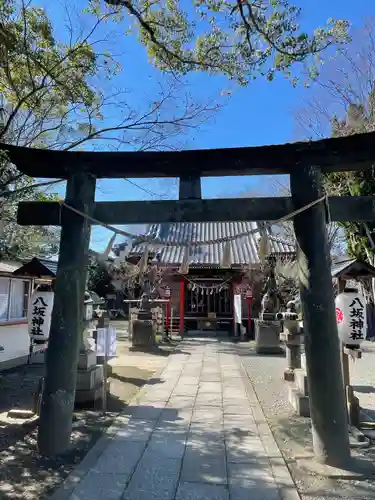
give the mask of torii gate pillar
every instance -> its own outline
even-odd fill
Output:
[[[84,297],[87,274],[88,256],[90,237],[90,225],[87,219],[69,210],[62,210],[61,233],[58,268],[54,288],[55,296],[46,361],[46,374],[41,411],[38,436],[38,444],[39,452],[45,456],[55,456],[64,452],[69,448],[75,395],[79,349],[83,332],[83,317]],[[91,214],[94,207],[96,181],[94,177],[84,172],[77,172],[68,177],[66,192],[66,203],[85,214]]]
[[[294,218],[294,226],[298,247],[298,260],[301,298],[304,324],[307,373],[309,390],[313,443],[315,458],[320,462],[333,466],[341,466],[346,463],[350,457],[350,452],[345,398],[340,359],[340,346],[336,323],[329,248],[326,224],[327,220],[326,208],[323,202],[301,213]],[[322,174],[319,168],[298,166],[290,176],[293,205],[296,210],[323,196]]]

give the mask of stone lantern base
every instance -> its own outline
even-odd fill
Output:
[[[85,353],[80,353],[77,375],[77,380],[75,401],[77,404],[92,403],[102,398],[103,392],[104,377],[103,376],[103,366],[96,363],[96,351],[89,351]]]
[[[98,400],[102,399],[104,386],[104,375],[103,366],[97,363],[97,356],[95,348],[95,340],[87,337],[87,332],[84,336],[82,345],[80,349],[78,365],[76,390],[75,403],[81,405],[83,404],[92,405]]]

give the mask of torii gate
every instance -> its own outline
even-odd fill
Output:
[[[375,132],[353,136],[275,146],[172,152],[66,152],[32,149],[0,144],[0,149],[7,151],[10,159],[24,174],[34,177],[67,179],[66,204],[106,224],[128,224],[173,222],[236,221],[274,221],[322,197],[322,173],[368,169],[375,163]],[[298,250],[299,272],[305,331],[305,343],[314,450],[317,459],[331,465],[338,465],[350,457],[345,401],[331,275],[326,225],[327,219],[327,205],[322,201],[293,218]],[[46,367],[46,378],[40,422],[38,441],[40,452],[45,455],[55,455],[66,450],[70,440],[78,355],[90,233],[90,224],[87,219],[62,206],[57,202],[21,202],[18,211],[18,223],[24,225],[53,225],[62,227],[58,268],[55,286],[56,299],[53,312]],[[193,187],[201,176],[290,174],[292,197],[202,200],[195,194],[196,199],[172,201],[109,202],[94,202],[96,178],[155,177],[177,177],[194,191]],[[375,221],[375,197],[331,197],[327,200],[332,221]]]

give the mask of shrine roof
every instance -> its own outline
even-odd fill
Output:
[[[51,277],[55,277],[57,272],[57,261],[52,261],[45,259],[39,259],[35,257],[13,272],[14,275],[28,276],[39,277],[45,276]]]
[[[180,243],[188,241],[192,244],[199,241],[206,241],[228,237],[232,237],[241,233],[257,230],[260,225],[256,222],[208,222],[204,223],[173,223],[153,224],[149,226],[148,236],[160,240],[164,243]],[[231,241],[231,262],[234,267],[249,264],[259,264],[258,243],[260,237],[259,232]],[[223,254],[225,242],[218,242],[191,248],[191,257],[189,261],[189,266],[219,266]],[[167,246],[157,253],[160,263],[177,265],[182,263],[185,251],[185,246]],[[294,247],[269,233],[270,249],[271,253],[285,253],[296,252]],[[144,244],[135,244],[132,249],[130,255],[141,254],[144,250]]]
[[[364,278],[375,277],[375,267],[372,266],[364,261],[359,260],[348,257],[344,257],[337,260],[332,263],[332,277],[339,279],[339,278],[348,279]]]
[[[202,176],[280,174],[287,174],[302,166],[318,165],[326,172],[369,169],[375,162],[375,131],[350,136],[276,145],[198,150],[169,151],[155,152],[135,152],[131,151],[115,152],[69,151],[28,148],[0,143],[0,150],[6,151],[10,159],[20,171],[32,177],[53,178],[64,178],[78,170],[87,171],[99,178],[146,177],[178,177],[190,174]]]
[[[22,262],[18,261],[9,261],[3,260],[5,261],[0,261],[0,274],[5,275],[3,274],[10,275],[22,265]]]

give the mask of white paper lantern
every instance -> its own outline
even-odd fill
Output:
[[[336,314],[336,318],[340,340],[347,345],[358,345],[365,339],[367,322],[366,321],[366,303],[364,297],[355,290],[341,293],[335,298]]]
[[[51,321],[51,317],[54,299],[54,292],[49,292],[35,291],[31,297],[28,312],[28,329],[30,337],[35,340],[42,340],[46,341],[49,337]]]

